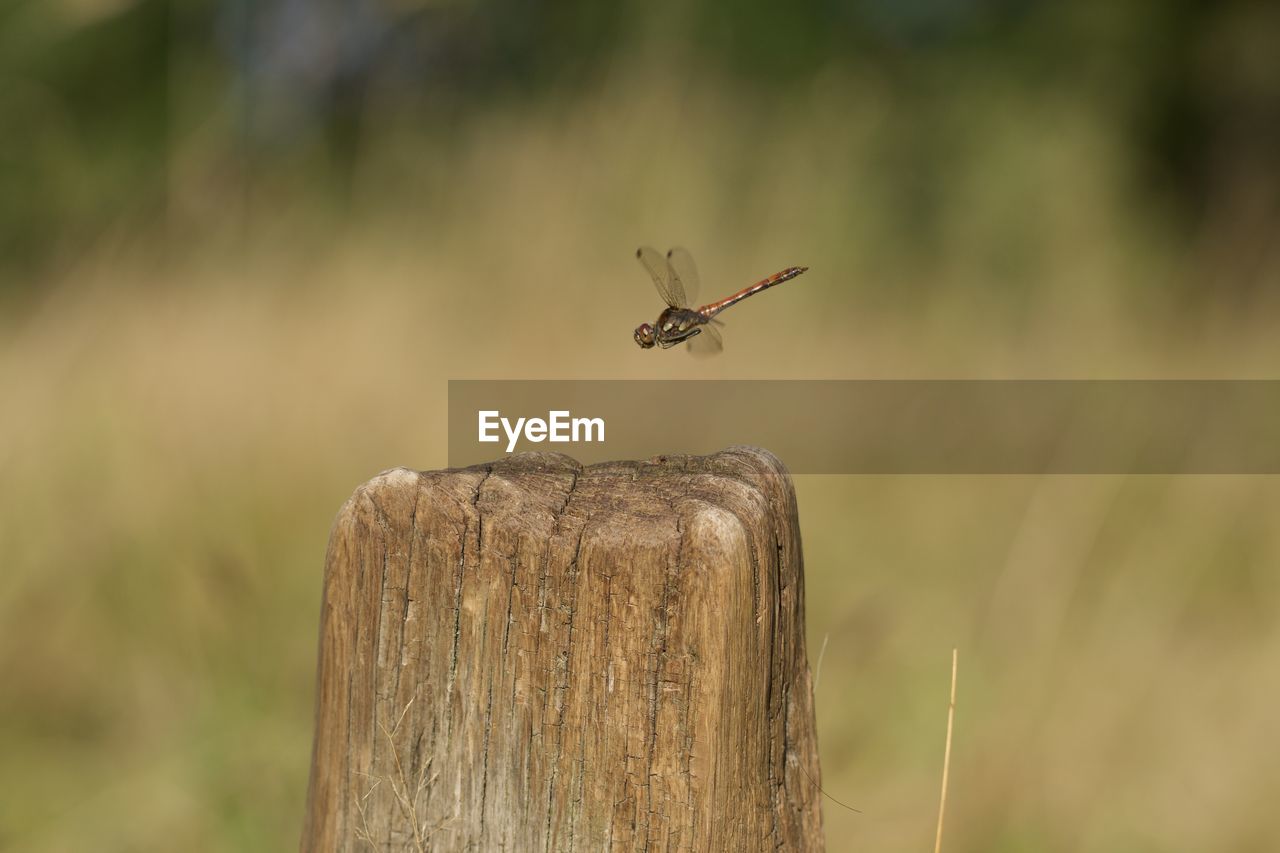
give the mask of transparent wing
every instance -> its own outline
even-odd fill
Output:
[[[688,349],[691,354],[700,357],[716,355],[723,350],[723,343],[721,335],[716,326],[721,325],[714,320],[700,327],[701,333],[689,339]]]
[[[682,284],[672,276],[669,262],[659,253],[651,247],[643,246],[636,250],[636,257],[649,274],[662,299],[671,307],[680,308],[689,307]]]
[[[674,247],[667,252],[667,261],[671,277],[683,291],[688,301],[684,307],[696,307],[700,282],[698,271],[692,256],[687,250],[681,247]]]

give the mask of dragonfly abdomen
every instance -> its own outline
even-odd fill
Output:
[[[806,271],[809,267],[788,267],[737,292],[717,302],[711,303],[698,309],[698,313],[708,318],[712,317],[731,306],[757,293],[794,278]]]

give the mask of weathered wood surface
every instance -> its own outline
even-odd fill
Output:
[[[823,845],[811,685],[803,638],[802,561],[794,492],[784,468],[771,454],[753,448],[735,448],[707,457],[675,457],[583,467],[561,454],[524,454],[476,468],[420,473],[403,469],[388,471],[358,489],[336,518],[327,556],[318,676],[317,721],[302,850],[818,850]]]

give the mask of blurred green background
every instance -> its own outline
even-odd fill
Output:
[[[1280,352],[1280,9],[1264,2],[1054,3],[1020,0],[622,3],[420,0],[8,0],[0,8],[0,850],[294,850],[307,786],[321,564],[332,515],[355,486],[386,467],[443,467],[446,378],[1273,377]],[[830,850],[926,850],[933,839],[952,645],[960,647],[960,683],[945,848],[971,851],[1280,850],[1270,795],[1280,787],[1280,526],[1280,483],[1269,477],[915,477],[798,478],[807,572],[810,663],[825,644],[817,696],[824,788],[864,812],[824,809]],[[793,263],[812,267],[805,277],[733,310],[721,358],[637,350],[630,331],[661,306],[631,254],[639,243],[691,247],[710,297]]]

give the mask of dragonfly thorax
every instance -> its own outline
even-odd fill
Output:
[[[699,313],[691,309],[671,307],[665,310],[659,317],[654,332],[656,343],[665,348],[670,347],[696,336],[702,331],[701,327],[707,320]]]

